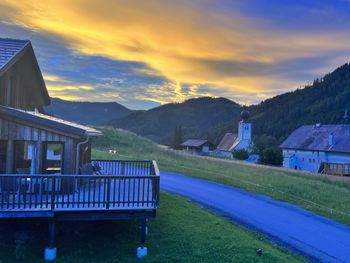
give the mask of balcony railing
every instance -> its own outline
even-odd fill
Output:
[[[119,210],[152,210],[157,209],[159,201],[159,173],[157,165],[154,161],[120,161],[94,160],[100,165],[102,173],[97,175],[48,175],[6,174],[0,175],[0,211],[51,211],[55,212],[64,211]]]

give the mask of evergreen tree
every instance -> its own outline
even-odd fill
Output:
[[[181,126],[174,128],[174,133],[172,142],[170,146],[172,148],[177,150],[181,150],[182,149],[181,145],[183,141],[182,130]]]

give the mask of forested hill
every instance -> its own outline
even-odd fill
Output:
[[[331,73],[326,75],[321,79],[316,79],[312,85],[268,99],[260,104],[249,107],[251,114],[251,120],[253,124],[253,134],[258,135],[265,134],[274,136],[281,141],[285,138],[295,129],[302,125],[319,123],[338,124],[344,122],[343,118],[345,109],[350,110],[350,64],[345,64]],[[222,136],[225,132],[237,130],[238,117],[234,117],[231,121],[224,124],[219,125],[213,129],[207,131],[203,136],[214,139]]]
[[[116,119],[107,123],[112,126],[129,130],[160,143],[169,144],[173,136],[175,127],[181,126],[184,134],[185,138],[194,137],[198,137],[206,130],[210,129],[218,124],[227,122],[240,113],[240,105],[224,98],[214,98],[204,97],[202,98],[188,100],[182,103],[173,103],[160,106],[147,111],[133,113],[123,118]]]
[[[67,119],[65,120],[76,122],[83,124],[100,124],[115,118],[123,117],[133,112],[133,111],[115,102],[84,102],[68,101],[56,98],[51,98],[51,105],[45,108],[48,113],[60,118]]]

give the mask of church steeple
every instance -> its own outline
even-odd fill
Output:
[[[238,136],[240,141],[250,141],[252,138],[252,127],[250,122],[248,122],[249,116],[250,116],[250,112],[246,110],[245,110],[241,112],[241,120],[239,123],[238,132]]]

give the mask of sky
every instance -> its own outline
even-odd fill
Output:
[[[87,101],[115,101],[133,109],[146,109],[170,102],[179,102],[191,98],[204,96],[225,97],[242,104],[254,104],[273,96],[299,88],[328,73],[350,60],[350,0],[164,0],[25,0],[0,0],[0,37],[27,39],[31,40],[48,89],[51,96],[70,100]]]

